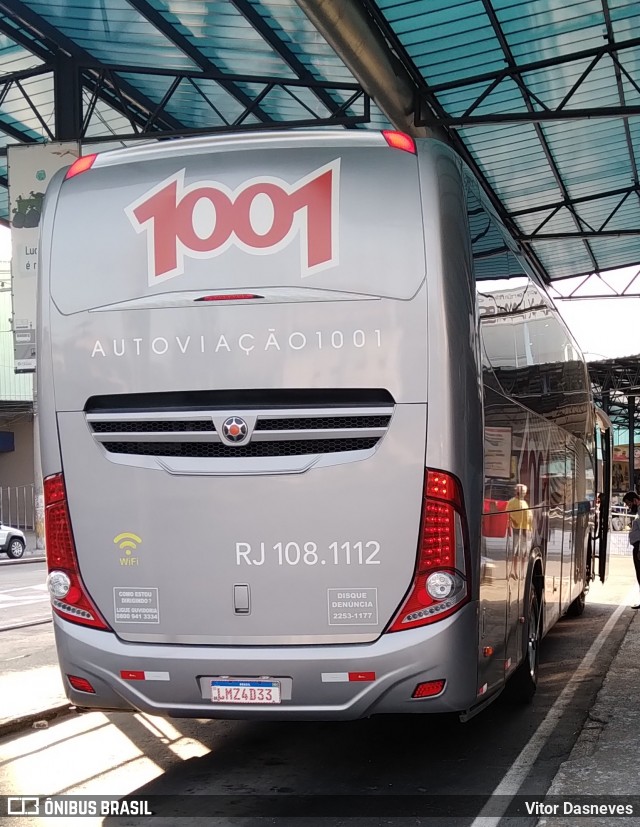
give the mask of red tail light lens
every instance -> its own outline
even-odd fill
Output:
[[[449,616],[467,602],[469,596],[464,549],[466,526],[461,489],[456,478],[444,472],[428,470],[426,474],[420,538],[417,561],[412,587],[400,610],[387,631],[393,632],[425,625]]]
[[[86,591],[80,575],[67,506],[63,475],[58,474],[44,480],[46,557],[49,574],[48,580],[53,610],[61,617],[72,622],[108,631],[109,627],[96,608]]]
[[[419,698],[432,697],[439,694],[443,691],[446,682],[443,678],[442,680],[436,680],[425,682],[418,684],[412,694],[412,698]]]
[[[397,131],[387,130],[382,130],[382,133],[387,143],[390,147],[402,150],[416,155],[416,145],[414,139],[405,133]]]
[[[95,694],[95,690],[91,684],[87,679],[81,677],[70,675],[66,675],[67,679],[72,687],[77,690],[88,693]]]
[[[77,159],[69,168],[65,176],[65,180],[69,179],[89,170],[93,165],[97,157],[97,154],[88,154],[90,155],[83,156]]]

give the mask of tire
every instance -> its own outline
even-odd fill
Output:
[[[541,635],[541,609],[537,593],[531,584],[528,605],[527,618],[525,627],[526,641],[526,647],[523,660],[507,684],[507,694],[510,699],[518,703],[531,703],[537,688],[539,664],[539,654]]]
[[[24,555],[25,547],[25,543],[21,538],[17,537],[13,537],[10,541],[7,549],[7,553],[10,558],[15,559],[20,559]]]
[[[578,617],[582,615],[584,611],[585,607],[586,599],[586,594],[584,589],[579,596],[571,603],[566,613],[567,617]]]

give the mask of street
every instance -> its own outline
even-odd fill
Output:
[[[224,812],[208,823],[251,825],[288,822],[275,795],[323,796],[312,805],[299,804],[302,823],[317,824],[318,801],[331,809],[324,822],[329,827],[338,827],[354,806],[360,816],[349,820],[350,827],[393,823],[394,799],[384,798],[391,812],[384,813],[372,797],[436,794],[453,805],[452,827],[473,824],[475,815],[463,811],[462,801],[480,812],[483,800],[501,784],[511,793],[543,794],[573,745],[633,614],[626,606],[635,597],[630,559],[614,557],[607,585],[593,584],[583,617],[562,620],[543,641],[539,690],[531,706],[513,707],[501,699],[467,724],[431,716],[383,717],[346,723],[265,723],[210,720],[165,720],[146,715],[96,712],[68,715],[45,728],[21,732],[0,741],[0,793],[44,796],[65,793],[100,795],[211,795]],[[201,813],[202,798],[170,802],[165,817],[80,819],[73,823],[116,825],[192,825]],[[23,681],[32,681],[49,643],[49,664],[53,663],[51,625],[38,627],[40,653],[33,665],[24,663]],[[17,640],[29,629],[3,633],[0,641]],[[595,651],[593,644],[610,623],[603,645]],[[36,819],[22,818],[21,827],[49,823]],[[441,824],[441,818],[423,819],[421,824]],[[518,825],[536,824],[533,818],[517,820]],[[243,796],[238,805],[224,796]]]
[[[10,626],[50,619],[51,615],[49,597],[46,586],[46,563],[35,563],[6,565],[0,566],[0,630]]]

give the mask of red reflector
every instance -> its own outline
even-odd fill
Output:
[[[375,681],[375,672],[349,672],[348,677],[349,681],[362,682],[370,682]]]
[[[87,171],[91,168],[97,158],[97,154],[91,154],[78,158],[70,167],[65,176],[65,181],[77,175]]]
[[[145,675],[144,671],[132,670],[124,670],[120,672],[120,677],[125,680],[145,680]]]
[[[382,134],[390,147],[416,154],[416,147],[414,139],[408,135],[402,132],[389,130],[382,130]]]
[[[421,683],[417,685],[412,695],[413,698],[420,698],[431,697],[440,694],[443,690],[446,682],[443,678],[442,680],[437,680]]]
[[[489,657],[493,655],[494,653],[494,649],[492,646],[488,646],[483,648],[483,653],[484,657]]]
[[[253,294],[221,294],[215,295],[209,295],[196,298],[195,301],[204,301],[208,302],[213,301],[240,300],[259,299],[264,297]]]
[[[91,684],[87,679],[72,675],[67,675],[67,678],[71,686],[75,689],[79,691],[95,694],[95,691]]]

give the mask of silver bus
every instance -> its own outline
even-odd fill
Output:
[[[382,713],[457,713],[468,719],[506,689],[527,700],[536,688],[540,639],[565,612],[581,613],[597,556],[604,577],[606,537],[596,522],[596,485],[596,419],[585,362],[547,294],[468,169],[447,145],[394,132],[321,132],[247,134],[179,140],[84,156],[56,177],[48,188],[40,235],[38,390],[50,591],[59,659],[68,697],[78,707],[138,711],[173,717],[347,719]]]

